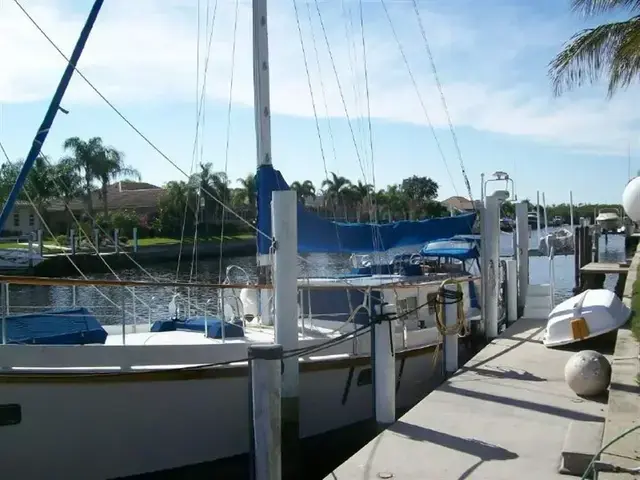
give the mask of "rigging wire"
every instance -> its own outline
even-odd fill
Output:
[[[439,153],[441,157],[447,173],[450,179],[456,195],[459,195],[456,186],[440,141],[436,133],[425,103],[410,65],[404,49],[392,20],[386,4],[386,0],[380,0],[386,17],[391,29],[394,38],[402,58],[419,101],[422,110],[437,147]]]
[[[238,18],[239,0],[235,0],[235,7],[233,31],[232,51],[230,71],[231,69],[229,88],[229,94],[227,110],[227,122],[225,146],[224,172],[226,181],[227,177],[229,153],[231,125],[231,116],[233,100],[233,93],[235,66],[236,54],[237,32]],[[221,216],[220,246],[219,251],[219,269],[218,273],[219,277],[219,283],[222,282],[223,245],[224,239],[225,211],[222,209]]]
[[[469,198],[476,209],[476,205],[474,201],[469,180],[466,171],[461,151],[446,100],[431,50],[427,37],[418,5],[416,0],[412,0],[414,11],[416,15],[419,27],[424,43],[426,52],[430,62],[431,67],[440,96],[441,101],[448,123],[454,145],[460,164],[463,177]]]

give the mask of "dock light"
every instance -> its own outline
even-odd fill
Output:
[[[622,197],[622,205],[628,217],[635,222],[640,222],[640,177],[635,177],[625,187]]]

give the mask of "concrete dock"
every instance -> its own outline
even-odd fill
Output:
[[[564,366],[574,351],[546,349],[541,342],[547,319],[521,318],[478,354],[453,376],[326,478],[333,480],[364,480],[375,479],[414,480],[483,479],[491,480],[562,479],[573,478],[557,473],[565,439],[570,423],[605,422],[607,402],[582,399],[574,394],[564,382]]]

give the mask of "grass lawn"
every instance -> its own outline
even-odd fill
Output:
[[[12,242],[5,242],[0,244],[0,249],[13,249],[28,250],[28,243],[20,242],[22,243]],[[45,254],[50,253],[62,253],[63,250],[59,248],[54,244],[45,244],[43,248]],[[34,245],[33,251],[37,251],[37,249]]]
[[[138,244],[140,246],[146,246],[169,245],[180,244],[180,238],[156,237],[153,238],[147,238],[139,239]],[[254,238],[254,235],[248,234],[239,234],[237,235],[224,236],[224,241],[245,240]],[[220,237],[218,236],[198,236],[198,243],[220,243]],[[186,244],[193,244],[193,237],[185,237],[183,243]],[[129,240],[129,245],[132,245],[132,239]]]

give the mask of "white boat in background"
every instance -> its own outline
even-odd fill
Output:
[[[546,256],[550,255],[551,249],[552,247],[555,254],[570,254],[574,252],[574,236],[572,232],[565,228],[560,228],[540,238],[539,246],[539,250],[541,254]]]
[[[605,231],[609,232],[610,231],[616,232],[622,225],[619,209],[615,208],[601,208],[598,212],[595,222]]]
[[[593,290],[586,290],[578,295],[566,300],[558,305],[551,311],[543,339],[544,346],[555,347],[575,343],[613,331],[625,324],[632,311],[611,291],[604,289],[595,289]]]

